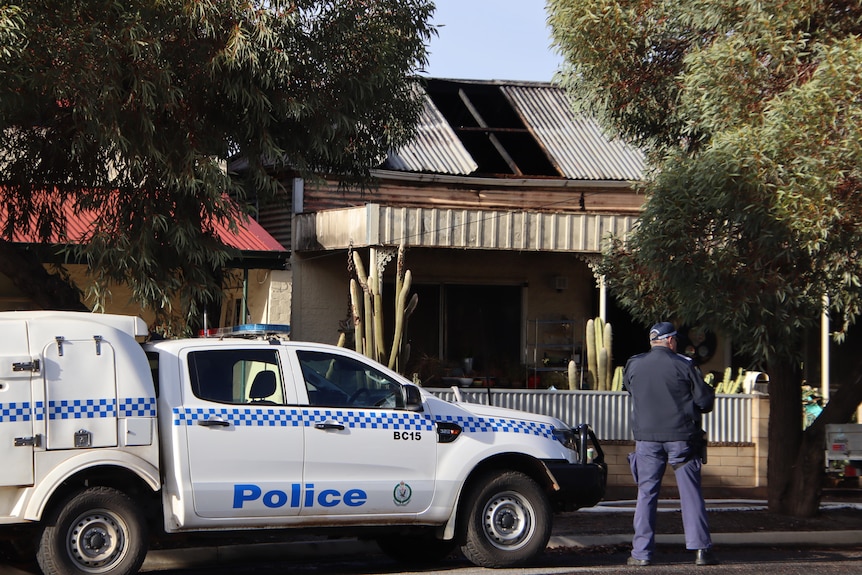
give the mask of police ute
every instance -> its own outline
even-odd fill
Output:
[[[604,495],[607,471],[600,445],[588,424],[571,427],[552,417],[476,404],[445,401],[364,356],[342,347],[292,341],[272,333],[277,326],[240,327],[213,337],[166,340],[150,339],[146,323],[139,317],[75,312],[34,311],[0,313],[0,544],[35,555],[44,574],[131,574],[141,568],[150,539],[186,532],[297,528],[375,539],[384,553],[406,563],[429,563],[460,549],[471,562],[484,567],[508,567],[531,559],[547,547],[554,513],[595,505]]]

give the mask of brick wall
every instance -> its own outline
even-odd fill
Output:
[[[734,443],[710,444],[708,448],[708,462],[703,468],[702,476],[704,489],[722,490],[757,491],[766,487],[767,437],[768,414],[769,410],[768,397],[764,396],[753,401],[752,425],[753,443]],[[608,464],[608,488],[620,488],[635,487],[627,461],[627,454],[634,450],[634,441],[611,441],[602,443],[605,459]],[[672,470],[668,468],[662,486],[676,487],[675,478]]]

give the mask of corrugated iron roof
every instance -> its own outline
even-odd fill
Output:
[[[456,80],[432,80],[427,83],[430,90],[445,91],[461,90],[478,104],[498,89],[511,110],[497,110],[498,118],[484,114],[488,135],[518,131],[503,126],[510,122],[501,115],[518,116],[531,137],[538,145],[559,174],[566,179],[594,181],[639,181],[643,176],[644,158],[642,152],[620,140],[608,139],[593,119],[577,116],[572,108],[572,103],[564,89],[554,84]],[[471,156],[470,147],[462,138],[477,138],[477,128],[450,124],[453,120],[457,123],[463,119],[447,118],[425,91],[425,105],[415,139],[408,145],[390,154],[383,167],[398,171],[468,176],[477,171],[480,159]],[[514,137],[501,135],[496,144],[504,147],[513,158],[514,164],[530,165]],[[531,174],[525,171],[523,175],[550,175],[546,173]]]
[[[582,180],[623,180],[636,181],[642,178],[644,166],[644,157],[642,152],[618,139],[611,140],[604,135],[596,122],[589,118],[577,116],[572,109],[572,103],[565,91],[561,88],[553,86],[503,85],[501,89],[531,131],[539,141],[552,161],[566,178]]]
[[[389,154],[385,164],[386,168],[400,171],[463,175],[471,174],[478,166],[456,135],[447,121],[427,94],[424,94],[424,104],[415,138],[407,145]]]
[[[214,228],[218,237],[224,244],[244,252],[286,252],[287,250],[277,241],[254,219],[249,218],[246,222],[240,224],[236,232],[230,231],[227,226],[219,222],[215,222]],[[56,232],[51,240],[56,243],[79,243],[87,239],[92,229],[95,218],[93,212],[76,212],[71,204],[67,204],[64,209],[67,224],[64,239]],[[22,231],[16,233],[12,239],[18,243],[40,243],[36,233]]]
[[[284,252],[288,251],[254,219],[250,217],[244,222],[239,224],[237,232],[231,232],[227,227],[220,223],[216,223],[215,228],[218,236],[223,243],[242,251],[267,251]]]

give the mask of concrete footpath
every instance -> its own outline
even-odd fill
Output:
[[[352,538],[211,546],[150,551],[145,561],[141,571],[155,571],[199,567],[220,563],[240,561],[244,559],[271,560],[282,558],[303,559],[380,553],[374,542]],[[862,546],[862,530],[831,530],[827,531],[793,531],[726,533],[712,533],[712,539],[716,546],[746,545],[793,546]],[[630,544],[632,534],[584,535],[554,529],[548,548],[613,546]],[[766,505],[761,501],[742,500],[708,500],[707,505],[710,513],[763,509]],[[583,509],[577,513],[633,513],[634,503],[630,501],[612,501],[602,503],[593,508]],[[684,534],[658,534],[655,541],[661,545],[684,545]],[[676,502],[663,501],[659,511],[677,511]],[[862,506],[842,503],[842,507],[856,507],[862,510]]]

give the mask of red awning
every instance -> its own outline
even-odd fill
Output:
[[[231,232],[226,226],[216,221],[214,227],[219,238],[224,244],[245,252],[288,252],[285,248],[274,238],[254,219],[248,217],[248,220],[240,224],[236,232]],[[65,215],[67,222],[65,241],[57,234],[52,238],[55,243],[79,243],[88,236],[91,230],[94,218],[92,214],[85,212],[75,212],[70,204],[65,207]],[[14,233],[13,241],[17,243],[41,243],[35,233],[31,232]]]

